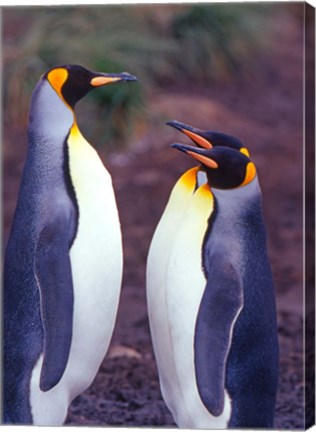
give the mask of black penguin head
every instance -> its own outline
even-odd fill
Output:
[[[208,131],[202,130],[180,122],[173,120],[165,123],[177,129],[187,135],[195,144],[204,149],[208,149],[219,146],[223,146],[231,148],[241,152],[247,156],[249,156],[249,152],[243,145],[240,140],[230,135],[218,132]]]
[[[171,146],[193,157],[200,162],[207,175],[210,186],[219,189],[231,189],[246,185],[252,181],[256,176],[256,169],[254,164],[246,155],[235,149],[227,147],[222,147],[218,146],[208,149],[204,149],[176,143]]]
[[[75,104],[94,88],[121,81],[137,81],[136,77],[133,76],[126,72],[122,73],[103,73],[93,72],[79,65],[63,65],[61,66],[55,67],[50,70],[44,75],[43,79],[46,79],[51,85],[63,101],[72,108],[76,105]]]

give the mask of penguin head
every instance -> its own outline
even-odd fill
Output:
[[[63,101],[72,108],[74,108],[75,104],[94,88],[121,81],[137,81],[136,77],[133,76],[126,72],[122,73],[105,73],[93,72],[79,65],[61,65],[63,66],[58,66],[51,69],[43,76],[43,79],[48,81]]]
[[[247,185],[248,184],[253,181],[256,176],[256,169],[254,164],[249,158],[249,157],[234,148],[217,146],[207,149],[176,143],[171,146],[191,156],[200,162],[207,175],[210,186],[219,189],[232,189]]]
[[[223,146],[231,148],[236,150],[244,154],[249,157],[249,153],[240,140],[230,135],[218,132],[208,131],[202,130],[180,122],[175,120],[166,122],[166,124],[175,128],[182,132],[186,135],[199,147],[206,149],[208,149],[219,146]]]

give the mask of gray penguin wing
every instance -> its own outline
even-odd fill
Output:
[[[40,291],[41,307],[41,314],[44,333],[44,349],[43,362],[40,379],[40,387],[42,391],[47,391],[54,387],[60,380],[65,370],[69,355],[72,336],[73,306],[74,299],[73,292],[73,284],[70,259],[69,254],[69,221],[65,215],[61,213],[56,217],[52,217],[42,230],[39,237],[35,257],[35,272]]]
[[[211,414],[218,417],[223,412],[224,406],[224,397],[226,366],[227,359],[231,342],[232,332],[232,327],[242,304],[242,289],[240,279],[233,267],[223,255],[216,255],[211,261],[211,267],[208,272],[207,283],[201,302],[196,323],[194,344],[196,377],[199,394],[204,404]]]

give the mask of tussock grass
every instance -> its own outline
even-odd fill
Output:
[[[5,121],[26,124],[29,98],[34,85],[44,71],[57,64],[76,63],[97,71],[116,72],[127,71],[138,76],[139,84],[120,84],[99,89],[89,95],[80,109],[83,127],[98,145],[111,142],[115,145],[125,145],[134,130],[134,125],[146,117],[146,101],[152,92],[179,82],[194,82],[205,85],[231,79],[253,65],[254,54],[263,41],[263,28],[266,6],[238,4],[194,4],[188,5],[151,5],[40,7],[19,7],[3,9],[5,36],[3,41]],[[89,116],[97,116],[97,122],[91,122]]]

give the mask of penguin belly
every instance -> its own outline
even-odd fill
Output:
[[[162,394],[171,412],[175,411],[174,402],[180,399],[179,390],[179,385],[174,385],[173,380],[169,380],[168,369],[175,370],[174,360],[172,354],[172,342],[169,328],[166,298],[166,286],[165,279],[173,244],[177,233],[177,228],[181,223],[193,194],[195,188],[198,169],[197,167],[187,171],[178,181],[173,189],[164,212],[154,234],[149,250],[147,262],[147,281],[146,285],[147,289],[147,302],[149,321],[154,351],[160,377],[160,383]],[[176,375],[172,378],[176,380]]]
[[[154,282],[153,271],[147,273],[153,280],[149,284],[150,298],[156,296],[156,301],[151,301],[151,324],[152,334],[163,397],[168,407],[171,411],[178,426],[182,428],[226,428],[229,420],[231,408],[228,395],[225,391],[225,401],[223,413],[217,417],[212,416],[203,403],[199,395],[196,379],[194,360],[194,341],[195,329],[199,308],[206,284],[206,280],[202,267],[202,251],[204,238],[208,227],[208,220],[213,210],[213,197],[208,185],[206,184],[198,188],[191,196],[178,224],[173,226],[175,232],[172,238],[165,236],[160,236],[161,242],[153,241],[151,254],[156,257],[156,262],[161,256],[166,261],[165,266],[158,267],[163,273],[159,285]],[[173,220],[164,213],[160,230],[171,225]],[[164,326],[157,326],[161,321],[165,321]]]
[[[74,398],[90,386],[107,351],[113,331],[118,306],[122,275],[122,245],[119,219],[110,175],[106,170],[95,150],[86,142],[77,129],[73,128],[68,139],[69,167],[79,211],[79,216],[77,234],[70,251],[70,256],[74,290],[74,309],[73,326],[71,347],[67,366],[60,382],[50,390],[46,392],[41,391],[39,387],[39,379],[43,360],[41,356],[32,374],[30,396],[31,407],[34,423],[40,425],[60,425],[64,422],[69,405]]]

